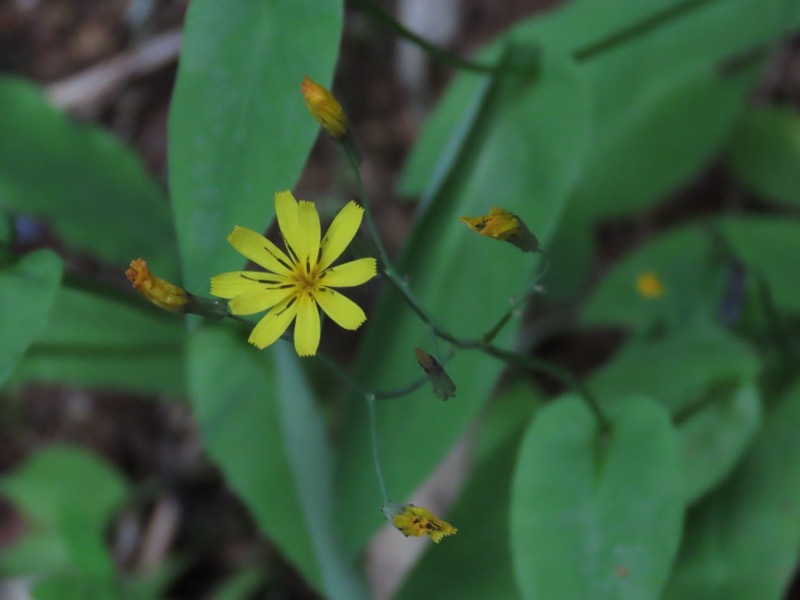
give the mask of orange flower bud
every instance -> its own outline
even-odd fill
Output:
[[[335,140],[347,136],[349,129],[348,120],[341,105],[329,91],[306,76],[301,84],[301,90],[307,106],[312,116]]]
[[[500,207],[491,207],[489,214],[476,217],[461,217],[460,220],[478,234],[495,239],[511,243],[525,252],[539,252],[539,244],[537,239],[518,216]]]

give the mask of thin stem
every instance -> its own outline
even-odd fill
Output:
[[[378,478],[384,505],[388,504],[389,500],[380,462],[378,446],[377,427],[377,420],[375,410],[375,395],[367,395],[366,399],[368,404],[370,424],[372,449],[375,470]]]
[[[409,30],[396,19],[374,3],[367,0],[352,0],[364,13],[374,18],[389,29],[399,37],[415,44],[434,58],[444,63],[464,70],[481,73],[490,73],[499,71],[498,67],[494,65],[478,63],[458,56],[428,41]]]

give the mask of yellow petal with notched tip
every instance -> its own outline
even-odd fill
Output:
[[[221,298],[230,299],[247,292],[257,289],[264,289],[265,285],[269,285],[287,281],[284,276],[276,275],[260,271],[238,271],[216,275],[211,278],[211,294]]]
[[[291,297],[280,304],[273,307],[267,315],[259,321],[249,336],[248,341],[260,349],[264,348],[275,342],[284,333],[295,316],[297,312],[297,302],[293,302],[294,298]]]
[[[320,284],[327,287],[351,287],[360,285],[373,278],[377,273],[377,266],[376,259],[372,258],[364,258],[342,264],[331,268],[324,272],[320,278]]]
[[[342,208],[336,216],[328,229],[321,245],[320,269],[325,269],[338,258],[353,239],[358,231],[363,218],[364,209],[353,201],[351,201]]]
[[[244,227],[235,226],[233,231],[228,236],[229,243],[242,255],[264,268],[274,273],[288,275],[291,271],[291,262],[285,253],[259,233]]]
[[[294,293],[294,288],[263,289],[263,287],[239,295],[229,301],[229,306],[233,314],[240,315],[248,315],[264,311],[282,302]]]
[[[297,301],[297,314],[294,335],[294,340],[296,352],[300,356],[312,356],[316,354],[320,339],[320,321],[319,314],[316,303],[309,293],[303,293]]]
[[[326,288],[321,288],[315,292],[314,297],[317,302],[324,312],[336,323],[344,329],[354,330],[361,326],[366,320],[366,315],[362,309],[353,301],[341,294],[333,290]]]

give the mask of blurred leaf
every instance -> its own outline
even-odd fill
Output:
[[[682,328],[691,325],[712,325],[718,322],[731,258],[715,239],[712,229],[696,224],[665,232],[650,240],[620,261],[594,291],[586,303],[581,317],[584,322],[623,325],[634,331],[647,332],[655,327]],[[637,279],[648,273],[656,277],[664,287],[661,297],[645,297],[637,288]]]
[[[356,599],[364,596],[332,533],[330,490],[332,474],[330,452],[326,445],[325,435],[310,392],[289,350],[278,347],[264,354],[246,344],[244,336],[232,328],[204,327],[190,335],[189,356],[190,392],[206,450],[224,474],[229,485],[250,509],[262,532],[277,544],[293,564],[314,587],[331,598]]]
[[[800,387],[795,386],[769,411],[750,452],[726,483],[689,512],[685,534],[675,568],[664,598],[670,600],[778,600],[782,598],[795,571],[800,545],[800,447],[797,443],[797,424],[800,420]]]
[[[545,56],[539,78],[530,85],[509,86],[493,126],[481,146],[464,146],[462,157],[452,168],[450,180],[461,184],[440,187],[445,192],[432,200],[417,223],[398,266],[400,273],[409,277],[418,299],[442,326],[465,338],[487,333],[508,307],[510,297],[521,292],[536,268],[535,259],[506,244],[478,236],[457,221],[460,216],[483,214],[494,203],[520,216],[541,240],[549,238],[578,170],[586,142],[588,101],[580,78],[569,63],[557,57]],[[427,386],[400,400],[380,402],[377,411],[382,449],[383,470],[394,501],[402,501],[445,454],[477,412],[494,385],[503,365],[477,352],[462,352],[444,366],[460,391],[457,398],[445,404],[435,400]],[[366,385],[379,389],[391,389],[419,378],[413,348],[436,352],[427,329],[392,289],[387,291],[368,322],[358,370]],[[367,411],[363,401],[353,402],[342,438],[342,462],[338,483],[339,521],[347,524],[349,552],[356,553],[377,524],[372,515],[382,503],[372,466]],[[508,346],[514,334],[511,324],[495,340],[499,346]]]
[[[46,323],[61,281],[63,263],[55,254],[48,250],[42,250],[24,256],[15,264],[0,270],[0,386],[7,379],[22,356],[40,332]]]
[[[613,406],[617,398],[635,393],[645,395],[658,401],[674,416],[687,410],[704,397],[710,388],[718,384],[751,381],[758,375],[760,367],[758,358],[747,344],[739,338],[723,330],[714,328],[685,328],[674,331],[656,341],[633,340],[622,349],[607,366],[593,374],[587,383],[603,405]]]
[[[752,108],[744,117],[735,131],[727,151],[726,160],[735,175],[750,187],[767,198],[781,202],[800,204],[800,112],[787,108]]]
[[[711,392],[705,402],[705,406],[679,425],[678,430],[683,453],[684,485],[687,503],[694,502],[716,486],[730,473],[745,454],[760,424],[761,416],[761,403],[758,388],[751,381],[738,386],[726,386]]]
[[[185,332],[182,318],[150,308],[143,299],[130,295],[129,303],[70,287],[62,287],[57,294],[50,316],[41,334],[16,369],[11,379],[12,385],[30,381],[62,382],[94,388],[119,388],[143,392],[181,393],[185,388],[184,348]]]
[[[65,574],[36,582],[33,588],[33,599],[38,600],[120,600],[121,596],[117,587],[112,581],[100,582],[88,580],[82,577],[69,574]]]
[[[519,384],[492,400],[487,415],[482,419],[479,437],[480,449],[469,480],[455,504],[448,512],[447,519],[459,528],[458,534],[447,540],[448,548],[429,548],[420,561],[408,575],[398,596],[398,600],[409,600],[435,596],[439,600],[483,600],[487,598],[500,598],[507,600],[520,597],[514,579],[509,541],[509,515],[511,479],[520,441],[531,415],[540,403],[539,397],[528,384]]]
[[[174,277],[179,270],[174,232],[165,195],[160,185],[148,175],[133,152],[104,130],[74,122],[50,106],[41,91],[28,82],[0,77],[0,209],[45,219],[70,246],[91,252],[120,267],[138,256],[145,257],[154,269],[165,277]]]
[[[600,433],[592,414],[579,398],[569,396],[541,409],[524,437],[513,482],[511,512],[511,541],[517,580],[526,599],[582,598],[646,600],[659,598],[680,540],[683,505],[680,456],[677,436],[664,409],[643,397],[633,397],[613,411],[611,434]]]
[[[32,529],[19,544],[7,552],[2,561],[2,571],[44,576],[52,574],[77,575],[89,586],[110,581],[115,573],[110,554],[104,543],[104,533],[110,518],[127,496],[126,485],[117,473],[95,456],[77,448],[65,447],[51,447],[35,454],[21,467],[0,482],[0,492],[12,501],[28,518]],[[49,553],[50,559],[44,562],[35,550],[48,547],[60,549],[57,553]],[[90,489],[91,500],[86,499]]]
[[[800,280],[797,276],[797,258],[800,254],[800,220],[782,217],[777,218],[749,216],[747,217],[724,217],[715,221],[726,240],[751,272],[756,270],[763,274],[769,284],[776,307],[781,310],[796,312],[800,312]],[[750,280],[756,280],[753,275]]]
[[[221,585],[216,588],[210,596],[208,600],[239,600],[252,597],[256,590],[264,581],[264,575],[260,569],[254,567],[244,569],[227,578]]]
[[[207,289],[210,275],[241,267],[241,257],[227,247],[226,236],[236,224],[263,232],[274,215],[273,199],[275,192],[292,187],[299,175],[318,130],[299,92],[305,74],[324,85],[330,82],[338,51],[342,22],[342,0],[246,0],[232,5],[214,0],[195,0],[190,4],[185,28],[186,34],[170,116],[170,184],[187,289],[201,293]]]
[[[570,2],[541,16],[521,22],[501,37],[557,48],[576,57],[590,80],[598,139],[606,139],[612,130],[619,130],[630,118],[636,118],[637,108],[651,101],[654,90],[664,87],[664,81],[678,82],[702,71],[708,72],[724,60],[780,36],[800,24],[800,10],[785,0],[728,0],[724,2],[709,2],[702,6],[682,0],[655,0],[644,3],[637,0],[594,0],[590,2]],[[420,139],[407,163],[401,182],[401,190],[408,195],[418,194],[429,181],[436,161],[476,93],[480,78],[471,73],[459,73],[427,122]],[[477,56],[490,61],[496,50],[497,41]],[[724,120],[725,106],[717,116],[712,110],[706,113],[713,121]],[[658,144],[651,144],[650,152],[659,152]],[[691,145],[684,145],[683,150],[692,151]]]

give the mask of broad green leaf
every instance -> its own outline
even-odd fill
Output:
[[[777,600],[782,598],[795,571],[800,547],[800,448],[797,444],[797,424],[800,420],[800,387],[795,386],[768,412],[751,450],[742,463],[722,486],[689,512],[685,535],[671,580],[664,596],[665,600]]]
[[[0,77],[0,207],[8,211],[38,217],[47,221],[70,246],[92,253],[116,265],[122,266],[140,256],[147,259],[154,271],[167,278],[174,277],[178,271],[177,248],[167,200],[161,186],[146,173],[136,156],[108,133],[98,128],[74,122],[50,106],[42,92],[28,82]]]
[[[680,540],[683,508],[680,451],[677,437],[665,409],[643,397],[632,397],[612,413],[612,430],[607,436],[601,433],[589,409],[576,397],[566,397],[539,411],[522,442],[512,488],[511,521],[511,541],[517,581],[525,599],[580,598],[646,600],[659,598]]]
[[[120,600],[121,596],[118,588],[113,581],[95,582],[73,574],[64,574],[41,581],[35,583],[32,591],[34,600]],[[122,596],[126,600],[128,597]]]
[[[309,115],[299,89],[305,75],[325,85],[330,82],[338,51],[342,22],[342,0],[243,0],[233,4],[211,0],[194,0],[189,7],[184,44],[170,117],[170,186],[187,289],[201,293],[208,288],[209,276],[240,267],[243,259],[229,248],[225,238],[235,224],[262,231],[267,228],[274,214],[273,194],[294,186],[319,128]]]
[[[58,292],[49,318],[35,342],[20,362],[11,379],[13,385],[28,381],[62,382],[94,388],[119,388],[142,392],[180,393],[185,389],[184,350],[185,330],[182,317],[151,308],[144,299],[131,295],[127,298],[111,298],[70,287],[62,287]]]
[[[41,250],[25,256],[16,263],[0,271],[0,386],[7,379],[22,356],[43,328],[47,320],[61,281],[62,271],[62,261],[49,250]]]
[[[330,518],[333,504],[330,499],[332,479],[331,459],[322,423],[313,403],[313,398],[294,359],[286,348],[277,347],[265,354],[246,344],[244,334],[231,328],[204,327],[190,335],[189,356],[190,392],[206,450],[224,474],[229,485],[250,509],[262,532],[275,542],[310,583],[331,598],[356,599],[364,595],[342,552],[337,552],[337,543]]]
[[[1,565],[3,571],[39,576],[77,574],[89,584],[108,581],[114,576],[114,569],[110,554],[104,543],[104,534],[108,521],[126,497],[126,487],[120,476],[101,460],[83,450],[69,447],[52,447],[35,454],[17,470],[0,481],[0,492],[20,509],[30,522],[32,529],[20,542],[5,555]],[[52,548],[45,561],[35,551],[43,548]],[[87,490],[91,490],[91,501],[87,501]]]
[[[771,200],[800,205],[800,112],[787,108],[753,108],[744,117],[735,131],[726,154],[727,163],[737,177],[756,192]]]
[[[258,569],[253,567],[241,570],[230,577],[214,590],[208,600],[240,600],[243,598],[251,597],[255,592],[257,587],[263,583],[264,579],[264,574]]]
[[[720,240],[716,239],[713,228],[694,224],[674,230],[670,230],[651,240],[623,259],[595,290],[586,303],[581,317],[583,322],[623,325],[630,329],[645,332],[656,327],[678,328],[690,325],[712,325],[720,321],[720,311],[730,270],[733,265],[733,257],[727,256]],[[657,278],[664,287],[661,296],[648,297],[639,290],[637,283],[640,278],[649,274]]]
[[[682,328],[656,340],[633,340],[622,349],[609,364],[592,375],[587,384],[604,405],[613,406],[617,399],[635,393],[645,395],[659,402],[675,417],[690,410],[695,404],[703,399],[710,388],[723,384],[753,380],[758,375],[760,367],[759,360],[750,347],[739,338],[721,329],[713,328]]]
[[[759,361],[751,348],[736,336],[719,329],[678,329],[657,340],[633,340],[622,349],[609,364],[594,374],[587,383],[603,406],[612,406],[618,398],[637,393],[650,397],[662,404],[679,423],[678,430],[683,454],[684,482],[687,501],[695,501],[721,481],[739,461],[759,425],[761,411],[759,394],[752,382],[759,373]]]
[[[519,384],[492,400],[487,412],[481,420],[476,461],[469,480],[456,502],[445,517],[459,529],[458,534],[446,540],[447,547],[430,547],[419,563],[408,575],[404,585],[397,596],[398,600],[410,600],[434,596],[440,600],[483,600],[487,598],[500,598],[507,600],[520,597],[514,579],[509,541],[509,514],[511,479],[521,437],[533,412],[540,403],[538,394],[527,384]]]
[[[737,386],[723,386],[707,394],[705,406],[680,423],[678,429],[683,456],[685,494],[688,503],[694,502],[716,486],[730,473],[745,454],[760,424],[761,416],[761,404],[759,390],[753,382],[747,382]]]
[[[409,278],[414,292],[436,321],[459,336],[474,337],[486,333],[507,309],[510,297],[522,291],[537,267],[536,259],[510,245],[479,236],[457,221],[460,216],[485,214],[493,203],[520,215],[541,240],[549,237],[578,169],[586,141],[588,103],[581,80],[567,60],[545,55],[541,75],[534,83],[512,89],[481,148],[463,148],[465,155],[480,152],[470,169],[454,166],[454,179],[461,183],[432,201],[416,225],[399,265],[400,272]],[[503,365],[479,352],[463,352],[445,366],[457,387],[457,397],[444,404],[433,397],[427,387],[399,400],[379,402],[377,413],[383,466],[392,499],[401,502],[428,473],[467,426],[489,394]],[[379,390],[403,386],[422,375],[414,357],[414,347],[435,353],[428,330],[391,288],[370,317],[357,372],[366,385]],[[362,399],[352,404],[342,438],[342,460],[338,482],[339,520],[347,523],[349,550],[356,553],[378,522],[373,515],[382,503],[372,467],[366,406]],[[495,341],[505,347],[513,338],[513,325],[509,325]]]

